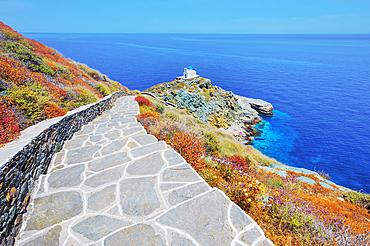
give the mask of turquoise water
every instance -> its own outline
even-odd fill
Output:
[[[240,35],[142,34],[48,34],[26,33],[25,36],[35,39],[58,50],[64,55],[98,70],[131,89],[143,90],[159,83],[171,81],[182,74],[184,67],[192,66],[201,76],[211,79],[212,83],[242,96],[262,99],[272,103],[275,109],[275,116],[268,118],[259,126],[263,131],[262,136],[254,141],[254,146],[266,154],[284,163],[297,167],[323,171],[329,174],[334,182],[353,189],[370,192],[370,129],[368,125],[370,121],[370,35]]]
[[[295,165],[291,160],[290,154],[294,148],[294,144],[299,137],[298,132],[293,129],[290,125],[294,120],[286,113],[274,110],[274,117],[269,117],[263,116],[263,120],[254,127],[261,131],[261,136],[255,137],[254,141],[252,145],[261,151],[265,154],[278,160],[288,165]]]

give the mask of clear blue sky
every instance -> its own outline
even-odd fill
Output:
[[[76,32],[85,33],[290,33],[298,34],[305,33],[370,33],[370,0],[233,0],[189,0],[183,1],[171,0],[64,0],[0,0],[0,20],[20,32],[63,32],[72,33]]]

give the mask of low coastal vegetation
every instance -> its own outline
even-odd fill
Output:
[[[0,21],[0,108],[1,112],[0,119],[0,146],[15,139],[20,133],[20,131],[43,120],[64,115],[69,111],[83,105],[98,101],[101,98],[115,91],[128,90],[117,82],[111,80],[106,76],[95,70],[91,69],[84,65],[65,58],[55,50],[45,46],[38,42],[24,37]]]
[[[136,117],[149,133],[155,135],[159,140],[163,140],[181,154],[207,182],[210,186],[219,188],[224,192],[263,228],[267,237],[273,241],[275,245],[370,245],[370,232],[369,195],[340,188],[334,185],[330,188],[320,185],[320,175],[306,174],[293,171],[286,171],[285,177],[279,175],[275,172],[270,172],[262,167],[268,166],[272,164],[281,165],[275,160],[265,156],[251,146],[243,144],[235,140],[234,136],[196,118],[187,109],[177,109],[166,107],[159,101],[150,97],[140,95],[136,97],[140,107],[140,114]],[[301,177],[314,180],[315,184],[310,184],[300,181]]]

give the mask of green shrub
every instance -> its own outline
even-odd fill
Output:
[[[163,116],[168,119],[170,119],[174,121],[180,121],[180,119],[179,115],[176,114],[176,113],[168,111],[169,112],[166,112]]]
[[[275,188],[280,188],[285,186],[283,185],[285,185],[283,181],[279,179],[270,179],[269,181],[268,179],[268,183],[270,187]]]
[[[50,98],[49,94],[46,89],[46,88],[39,84],[35,83],[29,83],[24,86],[15,86],[9,89],[9,95],[12,100],[29,118],[31,122],[38,121],[42,120],[46,118],[43,111],[45,105],[50,102]]]
[[[361,192],[353,191],[349,191],[351,192],[347,192],[341,196],[346,199],[345,200],[352,203],[361,205],[365,207],[366,209],[370,211],[370,194],[366,194]]]
[[[102,83],[99,83],[95,85],[95,88],[101,95],[106,96],[110,94],[111,92],[110,93],[110,88],[106,85]]]
[[[31,63],[28,67],[30,69],[35,72],[40,72],[44,74],[54,76],[55,74],[55,73],[49,65],[45,63]]]
[[[69,74],[70,72],[68,67],[66,66],[55,63],[54,65],[55,65],[56,70],[60,75],[65,74]]]
[[[165,109],[164,105],[160,104],[156,104],[155,106],[155,110],[160,113],[162,114],[163,113]]]
[[[84,105],[92,103],[98,101],[99,99],[97,95],[91,91],[87,89],[81,89],[79,92],[78,96],[77,98],[78,102],[82,103]]]

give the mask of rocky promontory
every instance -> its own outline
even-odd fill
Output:
[[[157,98],[165,102],[173,103],[179,107],[185,109],[196,118],[204,123],[208,123],[218,128],[222,128],[235,134],[237,138],[244,141],[246,138],[250,142],[255,134],[253,125],[262,120],[259,114],[273,116],[273,108],[271,104],[262,100],[248,98],[236,95],[230,91],[226,91],[219,87],[211,84],[210,79],[201,78],[197,78],[192,80],[178,80],[153,86],[144,91],[153,95]]]

